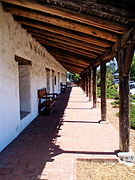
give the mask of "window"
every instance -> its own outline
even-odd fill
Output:
[[[50,92],[50,69],[46,68],[46,86],[47,92]]]
[[[18,63],[18,67],[19,79],[19,93],[20,109],[20,118],[21,120],[28,115],[31,111],[31,93],[30,88],[31,90],[30,81],[30,68],[31,62],[20,57],[16,56],[15,55],[15,59]]]

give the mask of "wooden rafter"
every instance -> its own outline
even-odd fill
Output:
[[[91,64],[89,63],[91,62],[88,63],[84,62],[86,61],[77,60],[73,58],[69,58],[68,56],[64,56],[53,53],[51,53],[52,55],[58,59],[60,58],[61,59],[67,60],[68,62],[72,62],[78,64],[76,65],[81,65],[86,67]]]
[[[87,65],[83,65],[76,62],[67,60],[67,59],[59,57],[55,57],[57,61],[61,62],[75,66],[74,65],[77,67],[86,69],[85,68],[87,67]]]
[[[120,37],[124,34],[131,34],[127,31],[129,26],[121,24],[125,21],[126,25],[126,14],[129,19],[135,13],[126,10],[126,11],[118,7],[115,8],[110,2],[112,9],[107,9],[111,6],[105,6],[105,10],[101,8],[102,1],[99,6],[96,2],[89,2],[93,6],[90,8],[97,7],[95,11],[101,13],[96,16],[91,15],[91,16],[81,13],[75,12],[72,8],[68,7],[70,9],[59,7],[57,7],[61,4],[54,5],[49,1],[42,4],[35,0],[35,1],[8,0],[3,0],[3,4],[5,9],[13,14],[16,20],[20,22],[33,36],[37,41],[46,47],[49,46],[54,48],[58,48],[77,55],[83,56],[90,60],[90,66],[98,66],[101,60],[103,61],[107,61],[114,57],[117,51],[120,43],[127,41]],[[118,11],[119,8],[123,11],[116,13],[120,15],[115,15],[114,11]],[[72,58],[72,62],[76,64],[77,59]],[[72,0],[65,3],[71,5]],[[73,2],[74,6],[78,7],[77,3]],[[69,58],[65,57],[66,61]],[[111,19],[108,21],[108,17]],[[82,65],[81,60],[79,61]],[[115,17],[117,19],[112,19]],[[106,10],[108,11],[106,14]],[[55,54],[53,56],[57,56]],[[105,13],[107,16],[106,18]],[[64,1],[61,2],[64,3]],[[89,13],[92,14],[92,12]]]
[[[3,7],[5,8],[5,9],[14,15],[23,17],[35,20],[42,22],[48,23],[54,25],[64,28],[77,31],[80,32],[97,37],[114,42],[117,42],[118,38],[117,34],[114,33],[109,31],[98,28],[93,27],[95,26],[91,26],[81,23],[77,23],[79,22],[67,20],[53,16],[49,16],[48,14],[44,14],[37,11],[29,11],[29,9],[22,8],[14,6],[8,5],[7,5]]]
[[[70,62],[74,62],[78,64],[86,66],[90,65],[91,61],[88,61],[84,60],[74,57],[70,56],[65,54],[65,55],[60,54],[56,52],[49,51],[53,56],[59,58],[63,58],[69,61]]]
[[[71,60],[67,58],[58,56],[55,55],[54,57],[58,60],[56,61],[61,61],[65,62],[76,65],[81,67],[85,68],[90,64],[83,64],[80,62],[76,62],[78,61]]]
[[[91,64],[94,60],[94,59],[86,57],[86,56],[75,53],[65,50],[61,49],[51,46],[46,46],[47,49],[50,53],[51,54],[55,57],[55,56],[59,57],[63,57],[69,59],[70,61],[74,61],[79,63],[87,65]]]
[[[89,25],[97,27],[108,30],[114,32],[122,34],[128,29],[123,25],[119,24],[115,22],[111,22],[107,20],[93,16],[90,16],[82,14],[66,9],[62,10],[64,9],[62,8],[47,4],[42,5],[38,3],[24,0],[22,3],[22,1],[14,0],[1,0],[4,2],[10,3],[10,4],[22,6],[22,7],[29,8],[33,10],[38,10],[38,11],[50,14],[64,18],[77,21],[78,22],[84,23]]]
[[[131,29],[120,38],[118,42],[117,42],[102,55],[101,54],[100,58],[96,59],[94,63],[95,66],[98,66],[100,64],[100,60],[107,61],[112,59],[114,59],[112,58],[116,56],[116,52],[118,52],[120,48],[125,48],[126,46],[130,46],[127,44],[131,44],[131,47],[135,45],[133,45],[135,42],[135,29],[133,26]],[[130,60],[131,55],[132,57],[133,52],[128,53],[130,52],[128,52],[127,57],[129,57]],[[127,66],[125,67],[128,67],[128,63]],[[132,41],[132,42],[129,41],[133,40]]]
[[[26,25],[32,27],[32,28],[36,28],[40,30],[44,30],[47,31],[61,35],[65,36],[79,40],[89,43],[99,46],[106,48],[110,47],[112,44],[112,43],[105,40],[88,35],[74,31],[69,30],[67,29],[61,28],[57,26],[52,25],[45,23],[41,23],[37,21],[35,21],[25,18],[20,18],[16,16],[15,19],[16,20],[22,24],[22,25]]]
[[[48,36],[44,36],[40,34],[34,33],[33,32],[31,33],[33,37],[37,39],[38,38],[42,38],[40,39],[52,42],[53,40],[54,43],[58,43],[69,46],[82,49],[83,50],[89,51],[90,53],[94,53],[95,55],[102,54],[103,51],[93,49],[90,47],[83,46],[83,44],[79,44],[72,41],[68,41],[64,40],[61,36],[61,39],[59,36],[59,38]]]
[[[68,64],[64,62],[61,62],[62,65],[66,68],[70,68],[72,70],[77,70],[81,72],[86,68],[83,68],[69,63]]]
[[[93,59],[97,57],[97,55],[91,53],[88,51],[80,49],[82,48],[77,48],[70,46],[68,46],[64,44],[58,43],[59,42],[55,43],[54,41],[46,40],[39,38],[37,38],[35,37],[36,40],[45,46],[45,45],[49,45],[53,47],[57,47],[62,49],[70,51],[78,54],[83,55],[90,58],[94,58]]]
[[[73,38],[71,38],[61,35],[59,35],[55,33],[53,33],[46,31],[39,30],[34,28],[33,30],[33,28],[24,26],[27,30],[28,33],[39,36],[46,38],[48,38],[49,37],[63,40],[67,42],[71,42],[70,43],[79,45],[85,48],[87,48],[94,52],[105,52],[106,50],[107,49],[99,46],[97,46],[89,43],[85,43],[84,41],[77,40]]]

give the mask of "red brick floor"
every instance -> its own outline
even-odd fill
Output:
[[[41,116],[37,118],[31,123],[27,129],[23,131],[19,137],[7,147],[4,151],[0,153],[0,180],[74,180],[75,178],[76,158],[116,158],[115,151],[118,150],[118,134],[111,124],[99,124],[100,117],[100,113],[99,109],[92,109],[92,103],[88,101],[88,99],[79,87],[75,87],[67,90],[67,91],[59,96],[57,101],[56,110],[51,116]]]

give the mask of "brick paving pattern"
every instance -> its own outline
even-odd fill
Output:
[[[84,94],[82,90],[78,87],[73,87],[72,89],[68,88],[65,93],[59,95],[56,106],[56,111],[50,117],[49,115],[37,117],[7,148],[2,152],[0,154],[0,180],[75,180],[75,176],[76,158],[110,158],[114,159],[117,158],[114,151],[118,150],[118,134],[111,124],[99,124],[100,117],[100,113],[99,109],[93,109],[92,104]]]

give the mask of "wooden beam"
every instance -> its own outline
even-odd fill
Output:
[[[108,30],[103,30],[95,27],[80,23],[77,22],[64,19],[53,16],[49,16],[48,14],[44,14],[37,11],[29,11],[29,9],[26,9],[9,5],[5,5],[7,6],[4,6],[4,9],[9,12],[13,14],[14,15],[23,17],[31,19],[38,21],[47,23],[58,26],[64,28],[76,31],[90,35],[103,39],[114,42],[117,42],[118,38],[118,37],[115,33],[107,31]]]
[[[64,18],[77,21],[83,23],[100,28],[108,30],[114,32],[122,34],[128,29],[123,25],[121,25],[118,23],[113,22],[105,20],[106,19],[96,17],[91,15],[92,16],[89,16],[79,13],[69,10],[65,8],[62,8],[47,4],[45,4],[45,3],[41,5],[41,4],[34,2],[23,0],[23,2],[18,0],[3,0],[1,1],[6,2],[12,4],[17,5],[31,9],[40,11],[46,13],[50,14]]]
[[[77,60],[77,61],[73,59],[69,58],[65,56],[55,54],[50,52],[50,54],[52,54],[57,60],[61,59],[62,60],[63,58],[63,61],[73,63],[77,65],[79,65],[85,67],[89,66],[91,64],[89,63],[83,63],[83,61]]]
[[[97,50],[93,49],[89,47],[86,47],[81,44],[76,43],[72,41],[67,41],[62,38],[63,37],[59,38],[48,36],[44,36],[40,34],[31,33],[33,34],[31,35],[35,38],[40,38],[44,40],[56,42],[54,43],[60,43],[64,45],[67,45],[72,47],[79,48],[83,50],[89,51],[91,53],[98,55],[98,54],[102,54],[104,52]]]
[[[128,152],[129,150],[129,135],[130,131],[129,114],[129,74],[131,66],[132,59],[133,57],[133,53],[135,49],[135,40],[132,44],[132,41],[127,46],[128,47],[119,47],[119,51],[117,53],[117,58],[119,73],[119,102],[119,132],[120,138],[119,136],[120,142],[120,151],[124,152]],[[131,55],[129,55],[129,47],[132,49],[130,49]],[[131,41],[132,39],[132,37],[130,35]],[[125,67],[126,66],[128,67]]]
[[[74,31],[69,30],[64,28],[59,28],[61,27],[51,25],[46,23],[39,23],[41,22],[31,20],[26,18],[22,18],[15,16],[15,20],[19,22],[23,25],[32,26],[30,27],[36,28],[40,30],[44,30],[47,31],[61,35],[65,36],[79,40],[89,43],[103,47],[107,48],[111,46],[112,44],[112,43],[105,40],[103,40],[99,38],[95,38],[95,37]]]
[[[106,121],[106,63],[105,62],[101,62],[101,121]]]
[[[88,72],[88,79],[89,85],[87,86],[89,86],[88,90],[89,88],[88,92],[89,96],[88,94],[89,98],[89,101],[93,100],[92,99],[92,80],[91,73],[91,69],[89,67]]]
[[[15,61],[18,62],[19,65],[32,65],[32,62],[29,60],[23,58],[16,55],[15,56]]]
[[[93,69],[93,108],[96,108],[97,98],[97,80],[96,73],[97,69],[95,66]]]
[[[70,43],[80,46],[85,49],[87,49],[93,52],[97,53],[101,53],[106,51],[106,48],[105,48],[98,46],[88,43],[82,42],[84,41],[77,40],[73,38],[71,38],[61,35],[59,35],[55,33],[51,33],[47,31],[44,31],[40,30],[40,31],[34,28],[35,29],[31,28],[30,28],[27,26],[26,28],[28,33],[32,34],[33,35],[46,38],[46,39],[51,37],[51,38],[59,40],[57,39],[59,39],[64,41]]]
[[[59,54],[56,52],[57,53],[51,52],[49,49],[50,54],[51,54],[55,57],[59,58],[63,58],[69,61],[74,62],[78,64],[85,65],[86,66],[90,65],[91,62],[89,61],[83,60],[79,58],[73,57],[66,54],[65,55]],[[47,50],[48,50],[48,49],[47,48]]]
[[[91,62],[95,60],[91,58],[89,58],[87,57],[83,55],[83,56],[79,54],[79,56],[77,53],[73,53],[69,51],[61,49],[51,46],[46,46],[46,48],[51,54],[56,55],[67,58],[72,60],[79,61],[79,62],[87,65],[93,63]]]
[[[133,26],[132,28],[119,39],[118,42],[117,42],[110,48],[95,60],[93,66],[97,66],[100,65],[100,58],[102,61],[106,61],[106,62],[114,58],[119,50],[120,48],[124,48],[129,47],[129,49],[133,48],[131,47],[134,46],[135,42],[135,27]],[[127,58],[131,59],[129,58],[132,56],[133,52],[132,50],[132,53],[130,49],[127,53]],[[124,69],[127,68],[127,72],[129,68],[127,67],[131,65],[130,64],[129,62],[129,61],[126,62],[129,63],[128,65],[127,63],[125,67],[124,68]]]
[[[85,68],[89,65],[83,65],[73,61],[69,61],[69,60],[64,58],[55,56],[56,60],[60,62],[65,62],[65,63],[74,65],[78,67]]]
[[[49,45],[53,47],[56,47],[66,50],[79,54],[83,55],[90,58],[94,58],[93,59],[97,57],[98,56],[94,55],[91,53],[85,50],[79,49],[81,48],[76,48],[69,46],[59,43],[57,43],[57,44],[52,41],[42,40],[44,39],[39,38],[35,38],[37,41],[45,46],[45,45]]]
[[[81,73],[81,82],[82,90],[85,91],[85,80],[84,73]]]
[[[130,71],[132,60],[135,50],[135,41],[133,44],[132,42],[128,44],[127,47],[126,60],[125,67],[124,65],[124,70],[123,70],[125,75],[128,75]]]
[[[73,69],[66,67],[65,67],[67,71],[72,72],[70,73],[75,73],[80,74],[82,72],[79,70]]]
[[[86,91],[86,78],[84,70],[83,72],[83,88],[84,94]]]
[[[120,151],[124,152],[128,152],[129,150],[129,74],[125,76],[123,74],[122,68],[124,68],[123,58],[124,60],[125,56],[124,58],[124,52],[121,52],[124,50],[122,50],[118,52],[119,76],[119,94],[120,98],[119,107],[119,131],[120,147]]]
[[[86,95],[88,98],[88,70],[86,68]]]
[[[87,97],[88,97],[88,82],[87,69],[85,69],[84,73],[83,71],[84,77],[84,91]]]
[[[67,69],[71,71],[69,72],[73,71],[71,72],[79,71],[77,72],[81,72],[85,69],[83,68],[77,67],[72,65],[66,64],[68,63],[61,62],[61,64]]]
[[[82,70],[86,68],[84,67],[82,67],[78,65],[74,65],[74,64],[67,62],[69,63],[62,61],[60,62],[63,64],[77,69],[82,69]]]

